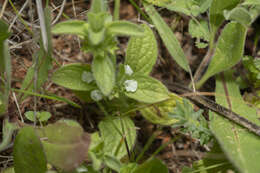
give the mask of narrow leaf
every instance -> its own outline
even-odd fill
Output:
[[[156,10],[152,5],[148,5],[145,3],[144,2],[145,9],[149,16],[152,20],[162,39],[167,49],[173,58],[177,63],[179,65],[186,71],[188,72],[189,70],[189,65],[184,53],[180,45],[180,44],[170,28],[165,22]]]
[[[240,23],[234,22],[230,22],[232,23],[227,24],[223,30],[218,40],[215,51],[214,56],[213,56],[208,68],[206,72],[201,79],[197,84],[199,88],[207,79],[216,74],[223,71],[227,70],[232,67],[239,62],[242,57],[244,50],[245,41],[247,29],[242,25]]]
[[[113,34],[118,35],[135,36],[143,36],[144,29],[142,27],[130,22],[126,21],[113,21],[106,26],[108,31]]]
[[[110,58],[108,57],[104,57],[98,56],[94,58],[92,65],[92,71],[97,84],[102,93],[106,96],[108,96],[112,91],[115,85],[115,68]]]
[[[55,25],[52,29],[52,33],[55,34],[75,34],[84,37],[86,34],[88,29],[88,25],[85,21],[75,20],[67,20],[69,21],[62,22]]]
[[[84,64],[85,65],[76,63],[74,64],[72,64],[66,65],[60,68],[56,71],[54,73],[52,77],[52,81],[57,84],[67,88],[70,89],[78,91],[87,91],[91,90],[95,88],[95,84],[91,81],[93,81],[92,73],[91,72],[90,65]]]
[[[131,37],[130,41],[128,43],[126,54],[125,64],[130,66],[134,73],[142,74],[146,74],[148,75],[151,71],[156,61],[158,52],[157,47],[157,43],[152,30],[146,25],[142,25],[145,31],[143,37]]]
[[[14,145],[14,149],[13,153],[14,157],[14,169],[16,173],[35,173],[33,172],[41,173],[45,173],[47,170],[47,163],[45,155],[40,139],[36,134],[34,128],[30,127],[25,127],[21,129],[16,137]]]
[[[138,101],[146,103],[154,103],[158,102],[163,101],[169,98],[169,94],[167,88],[159,81],[151,77],[144,75],[137,75],[133,76],[133,78],[137,83],[137,87],[136,91],[126,91],[125,94],[129,97]]]
[[[260,138],[242,127],[237,125],[230,121],[215,113],[211,112],[209,113],[212,118],[210,122],[210,127],[212,131],[217,139],[222,149],[229,159],[240,172],[249,173],[260,173],[260,164],[257,162],[260,158],[260,142]],[[240,94],[239,86],[237,85],[235,81],[232,77],[231,71],[228,71],[223,78],[218,77],[216,83],[216,102],[222,105],[243,116],[249,120],[259,125],[260,125],[257,114],[256,109],[247,105]],[[223,93],[225,93],[227,97],[223,97]]]

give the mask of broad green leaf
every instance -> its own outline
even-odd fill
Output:
[[[176,105],[176,101],[182,102],[182,98],[179,96],[173,93],[170,93],[169,96],[170,96],[169,100],[157,104],[147,105],[147,107],[143,109],[140,109],[141,114],[149,121],[155,124],[166,125],[171,125],[177,122],[179,120],[174,119],[169,116],[169,112],[172,112],[173,109]]]
[[[104,95],[107,96],[111,93],[115,85],[115,68],[110,58],[108,57],[95,56],[93,61],[92,64],[92,69],[93,75],[99,88]]]
[[[49,124],[49,125],[37,130],[39,137],[46,139],[42,141],[46,157],[48,162],[54,166],[65,171],[71,171],[77,167],[86,159],[89,145],[90,141],[90,137],[89,134],[85,133],[82,128],[77,122],[70,120],[62,120],[64,121],[59,121],[54,124]]]
[[[123,165],[120,170],[120,173],[132,173],[138,166],[138,164],[134,162],[135,163],[130,163],[130,161],[127,165]]]
[[[133,75],[133,80],[137,82],[137,87],[136,91],[132,92],[133,91],[125,91],[125,94],[129,97],[138,101],[146,103],[154,103],[166,100],[167,99],[169,99],[169,93],[166,87],[159,81],[149,76],[143,75],[135,75],[134,77]]]
[[[249,26],[252,20],[252,19],[249,12],[244,8],[242,7],[237,7],[235,8],[230,11],[225,10],[224,13],[224,17],[225,15],[226,20],[233,20],[240,23],[245,26]]]
[[[89,91],[95,88],[95,84],[92,82],[93,80],[93,76],[92,78],[91,75],[91,70],[90,65],[86,64],[82,64],[74,63],[76,64],[72,64],[66,65],[60,68],[56,71],[54,73],[52,77],[52,81],[57,84],[70,89],[78,91]]]
[[[122,164],[119,159],[116,158],[116,157],[105,154],[104,158],[104,162],[106,165],[107,166],[112,169],[118,172],[120,172],[120,170],[122,166]]]
[[[75,34],[80,36],[83,37],[86,35],[88,28],[88,23],[84,22],[86,21],[76,20],[67,20],[69,21],[62,22],[55,25],[52,29],[52,33],[55,34]]]
[[[116,35],[137,36],[143,36],[144,34],[144,29],[140,26],[130,22],[126,21],[114,21],[110,23],[106,26],[106,27],[108,31],[109,32]]]
[[[260,138],[247,130],[215,113],[211,112],[209,113],[212,118],[210,122],[210,127],[220,145],[222,149],[229,159],[240,172],[247,173],[260,173],[260,164],[257,162],[260,158],[260,142]],[[225,73],[224,79],[217,78],[216,85],[216,102],[228,108],[230,104],[232,110],[238,114],[246,118],[250,121],[260,125],[260,122],[257,115],[256,108],[250,107],[244,102],[242,97],[240,94],[239,86],[236,83],[232,76],[232,72],[229,71]],[[227,93],[229,95],[223,97],[223,93]]]
[[[126,54],[125,64],[130,66],[134,73],[141,74],[146,74],[148,75],[151,71],[156,61],[158,52],[157,47],[157,43],[154,35],[152,30],[146,25],[142,25],[145,31],[143,37],[131,37],[130,41],[128,43]]]
[[[48,112],[42,111],[44,112],[36,112],[36,120],[39,120],[40,122],[44,122],[48,120],[51,116],[52,115]],[[29,111],[25,112],[25,117],[29,120],[33,122],[34,122],[34,112],[32,111]]]
[[[167,49],[173,58],[177,63],[179,65],[186,71],[188,72],[189,70],[189,65],[185,55],[176,37],[173,33],[169,26],[167,25],[163,19],[152,5],[148,5],[145,3],[144,2],[145,9],[149,16],[152,20],[157,30],[158,30],[159,34],[163,41]]]
[[[197,87],[200,87],[207,79],[216,74],[223,71],[227,70],[235,65],[239,62],[243,55],[246,35],[247,30],[244,26],[239,23],[235,22],[231,22],[226,25],[221,34],[218,40],[214,54],[207,70],[199,82],[197,83]]]
[[[14,155],[14,167],[15,173],[45,173],[47,170],[47,163],[44,151],[39,137],[37,136],[34,128],[29,126],[21,129],[15,139],[14,146],[13,157]]]
[[[156,158],[153,157],[147,160],[141,165],[134,170],[133,173],[167,173],[169,172],[168,169],[164,163],[160,160]]]
[[[123,140],[124,136],[128,146],[129,150],[132,150],[135,143],[136,137],[136,131],[135,126],[133,122],[130,118],[125,116],[125,117],[108,118],[100,122],[98,126],[101,134],[101,137],[104,142],[104,146],[103,150],[104,154],[108,154],[108,155],[116,157],[118,159],[120,159],[126,155],[127,153],[126,145],[124,139]]]
[[[225,19],[223,14],[224,10],[230,10],[234,8],[240,1],[241,0],[213,0],[211,4],[209,17],[210,21],[211,39],[213,42],[215,38],[215,35],[218,29],[224,21]]]

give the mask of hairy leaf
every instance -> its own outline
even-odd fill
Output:
[[[125,141],[123,141],[126,140],[127,145],[130,150],[132,149],[135,143],[136,137],[136,133],[135,126],[132,120],[128,117],[123,117],[119,118],[109,118],[104,120],[100,122],[98,126],[101,134],[101,138],[102,138],[104,142],[104,146],[103,150],[104,154],[108,154],[108,155],[116,157],[118,159],[120,159],[127,154],[127,151]],[[123,139],[123,138],[125,134],[125,139]]]
[[[185,55],[176,37],[173,33],[170,28],[165,22],[159,14],[152,5],[148,5],[145,3],[144,2],[145,9],[149,16],[152,20],[155,26],[159,33],[159,34],[163,41],[167,49],[173,58],[177,63],[179,65],[186,71],[188,72],[189,70],[189,65]]]
[[[233,20],[238,22],[245,26],[249,26],[252,21],[251,15],[250,14],[245,8],[241,7],[237,7],[229,11],[224,10],[226,11],[224,11],[224,15],[226,19],[227,20]]]
[[[14,157],[14,169],[16,173],[31,173],[35,172],[40,173],[45,173],[47,170],[47,163],[45,155],[40,139],[36,134],[35,129],[32,127],[23,127],[19,132],[15,139],[13,155]]]
[[[72,64],[66,65],[60,68],[56,71],[54,73],[52,77],[52,81],[57,84],[70,89],[78,91],[89,91],[95,88],[95,84],[91,81],[88,78],[87,74],[91,74],[91,70],[90,65],[86,64],[81,64],[75,63],[77,64]],[[91,78],[91,75],[89,75],[89,78]]]
[[[130,22],[126,21],[114,21],[110,23],[106,26],[106,27],[108,31],[109,32],[116,35],[137,36],[143,36],[144,34],[144,29],[140,26]]]
[[[97,84],[102,93],[106,96],[108,96],[112,91],[115,85],[115,68],[110,58],[108,57],[106,57],[96,56],[93,61],[92,64],[92,71]]]
[[[128,43],[126,54],[125,64],[130,66],[134,73],[143,74],[149,74],[151,71],[156,61],[158,52],[157,47],[157,43],[152,30],[146,25],[142,25],[145,31],[144,33],[144,37],[131,37],[130,41]]]
[[[90,141],[90,137],[89,134],[85,133],[81,127],[77,122],[70,120],[64,120],[56,122],[55,124],[50,124],[42,128],[37,131],[40,137],[46,139],[42,141],[44,149],[48,162],[54,166],[65,171],[70,171],[74,169],[82,163],[86,159],[89,145]]]
[[[215,113],[211,112],[209,113],[212,118],[210,122],[210,127],[215,136],[224,152],[230,160],[240,172],[249,173],[260,173],[260,164],[256,161],[260,159],[260,142],[260,138],[247,130],[230,121]],[[218,77],[216,84],[216,102],[247,118],[250,121],[260,125],[257,115],[256,109],[247,105],[243,100],[240,94],[239,87],[236,83],[232,76],[231,71],[225,73],[225,76],[222,78]],[[223,93],[225,93],[227,97],[223,97]]]
[[[213,0],[210,7],[210,12],[209,16],[210,22],[211,38],[212,42],[215,38],[215,35],[218,29],[224,21],[224,13],[223,15],[224,10],[230,10],[234,8],[240,1],[241,0]]]
[[[208,68],[206,72],[201,79],[197,84],[199,88],[207,79],[216,74],[223,71],[227,70],[232,67],[239,62],[242,57],[244,51],[244,47],[247,29],[242,25],[240,23],[234,22],[230,22],[232,23],[227,24],[223,30],[218,40],[215,51],[214,56],[213,56]]]
[[[154,103],[158,102],[163,101],[169,98],[169,94],[167,88],[159,81],[151,77],[144,75],[135,75],[134,77],[133,75],[133,80],[137,82],[137,87],[136,91],[132,92],[133,91],[125,91],[125,94],[129,97],[138,101],[146,103]]]
[[[76,20],[67,20],[69,21],[62,22],[55,25],[52,29],[52,33],[55,34],[75,34],[80,36],[83,37],[86,35],[88,28],[88,23],[84,22],[86,21]]]
[[[170,96],[169,100],[158,104],[148,105],[147,104],[147,108],[141,109],[140,110],[141,114],[149,121],[155,124],[166,125],[171,125],[179,121],[169,116],[169,112],[171,112],[176,105],[176,101],[182,102],[182,98],[179,96],[173,93],[170,93],[169,96]]]

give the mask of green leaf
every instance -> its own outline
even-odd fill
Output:
[[[78,35],[82,37],[86,36],[87,31],[89,26],[85,21],[77,20],[67,20],[69,21],[62,22],[55,25],[52,29],[52,33],[55,34],[74,34]]]
[[[71,171],[77,167],[86,159],[89,145],[90,141],[90,135],[84,132],[81,126],[77,122],[70,120],[62,120],[64,121],[59,121],[54,124],[49,124],[49,125],[37,130],[39,137],[46,139],[42,141],[46,157],[48,162],[54,166],[65,171]]]
[[[105,154],[104,159],[104,161],[106,165],[107,166],[112,169],[118,172],[120,172],[120,170],[122,166],[121,162],[115,157]]]
[[[241,7],[237,7],[229,11],[225,10],[224,13],[224,17],[225,15],[226,20],[233,20],[240,23],[245,26],[249,26],[252,21],[251,15],[250,14],[245,8]]]
[[[14,168],[15,167],[9,167],[11,168],[4,169],[2,173],[15,173]]]
[[[165,22],[153,6],[149,5],[148,5],[144,3],[145,9],[149,16],[152,20],[155,26],[159,33],[159,34],[163,41],[167,49],[173,58],[177,63],[179,65],[186,71],[188,72],[189,70],[189,65],[185,55],[180,45],[180,44],[170,28]]]
[[[92,30],[94,31],[92,32],[97,32],[101,31],[104,27],[106,16],[107,18],[107,13],[102,12],[98,13],[88,12],[87,14],[88,18],[88,22],[91,29]]]
[[[0,144],[0,152],[2,152],[4,150],[11,144],[13,135],[16,129],[18,129],[17,125],[13,123],[10,123],[7,117],[6,119],[4,119],[2,131],[2,140]]]
[[[260,0],[246,0],[241,4],[244,5],[260,5]]]
[[[130,118],[125,116],[126,117],[111,118],[113,117],[104,120],[100,122],[98,126],[101,134],[101,138],[102,138],[104,142],[104,146],[103,150],[104,154],[108,154],[108,155],[116,157],[117,159],[121,159],[123,157],[127,154],[127,150],[126,148],[125,141],[123,140],[124,136],[121,135],[125,135],[125,139],[129,148],[129,150],[132,150],[135,143],[136,137],[136,131],[135,126],[133,122]]]
[[[91,80],[91,70],[90,65],[86,64],[82,64],[74,63],[76,64],[72,64],[66,65],[60,68],[56,71],[54,73],[52,77],[52,81],[57,84],[70,89],[78,91],[89,91],[95,88],[95,84],[93,82],[92,83],[93,79]]]
[[[41,173],[45,173],[47,170],[47,163],[44,151],[39,137],[36,135],[35,130],[33,127],[23,127],[19,132],[15,139],[14,146],[13,157],[14,155],[14,165],[15,173],[36,173],[34,172]]]
[[[88,152],[89,158],[91,159],[93,168],[96,170],[99,170],[101,168],[103,160],[104,153],[103,151],[104,143],[100,136],[98,132],[96,132],[91,134],[91,141],[90,146]]]
[[[235,22],[231,22],[226,25],[221,34],[218,40],[214,54],[208,68],[206,72],[201,79],[196,85],[199,87],[209,78],[214,75],[220,72],[227,70],[237,64],[241,59],[243,55],[246,35],[247,30],[244,26],[239,23]]]
[[[210,21],[211,38],[212,42],[215,38],[215,35],[219,27],[221,26],[225,19],[223,14],[224,10],[230,10],[234,8],[240,1],[241,0],[213,0],[211,4],[209,17]]]
[[[249,173],[260,173],[260,164],[257,162],[260,158],[260,142],[259,137],[250,132],[242,127],[230,121],[215,113],[211,112],[209,113],[212,118],[210,122],[210,127],[220,145],[222,149],[229,159],[240,172]],[[217,78],[216,85],[216,102],[228,108],[230,103],[231,109],[238,114],[243,116],[250,121],[260,125],[257,114],[256,109],[247,105],[243,100],[242,96],[240,95],[240,91],[238,86],[232,76],[233,75],[231,71],[225,73],[224,79]],[[227,97],[223,97],[223,93],[228,93]],[[230,101],[228,104],[228,100]]]
[[[210,39],[210,35],[209,31],[208,22],[204,20],[201,20],[199,23],[194,20],[190,20],[189,25],[189,31],[190,35],[194,38],[196,38],[196,46],[200,48],[204,48],[208,45],[206,44],[205,43],[205,47],[199,47],[201,44],[200,39],[204,39],[203,40],[208,42]]]
[[[142,37],[131,37],[130,41],[128,43],[127,49],[126,53],[125,64],[130,66],[134,73],[141,74],[146,74],[148,75],[151,71],[156,61],[158,52],[157,47],[157,43],[154,35],[152,30],[146,25],[142,25],[144,29],[144,36]]]
[[[132,173],[138,166],[138,164],[134,162],[135,163],[128,163],[127,165],[123,165],[120,170],[120,173]]]
[[[40,120],[38,121],[43,122],[48,121],[48,120],[51,116],[52,115],[48,112],[42,111],[44,112],[36,112],[36,117],[37,119],[35,120]],[[25,117],[29,120],[33,122],[34,122],[34,112],[32,111],[29,111],[25,112]]]
[[[104,12],[106,11],[107,6],[106,5],[106,1],[102,0],[93,0],[91,4],[91,12],[95,13]]]
[[[141,165],[134,170],[133,173],[167,173],[169,172],[168,169],[164,163],[160,160],[156,158],[153,157],[147,160]]]
[[[95,56],[93,61],[92,64],[92,71],[97,84],[102,93],[106,96],[108,96],[112,91],[115,85],[115,68],[110,58],[108,57]]]
[[[131,91],[125,91],[125,94],[129,97],[138,101],[146,103],[154,103],[158,102],[163,101],[169,98],[169,94],[167,88],[159,81],[151,77],[144,75],[135,75],[134,77],[133,75],[133,80],[137,82],[137,90],[133,92]]]
[[[116,35],[131,36],[143,36],[144,34],[144,29],[140,26],[130,22],[126,21],[114,21],[110,23],[106,26],[106,27],[108,31],[109,32]]]
[[[155,124],[166,125],[171,125],[177,122],[179,120],[174,119],[169,116],[169,112],[171,112],[174,106],[175,108],[176,104],[176,101],[182,102],[182,98],[179,96],[173,93],[170,93],[169,96],[170,96],[169,100],[165,101],[161,103],[150,105],[147,106],[147,108],[141,109],[140,110],[141,113],[143,117],[149,121]]]

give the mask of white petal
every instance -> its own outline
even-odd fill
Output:
[[[91,83],[94,79],[94,78],[91,72],[83,71],[82,75],[81,76],[82,81],[89,83]]]
[[[126,80],[124,83],[124,84],[126,91],[131,92],[135,92],[137,90],[138,84],[136,80]]]
[[[95,101],[99,101],[102,100],[103,96],[100,90],[95,90],[91,91],[91,95],[90,93],[91,98]]]
[[[134,74],[133,73],[133,71],[129,65],[126,65],[124,66],[125,70],[125,74],[130,75]]]

